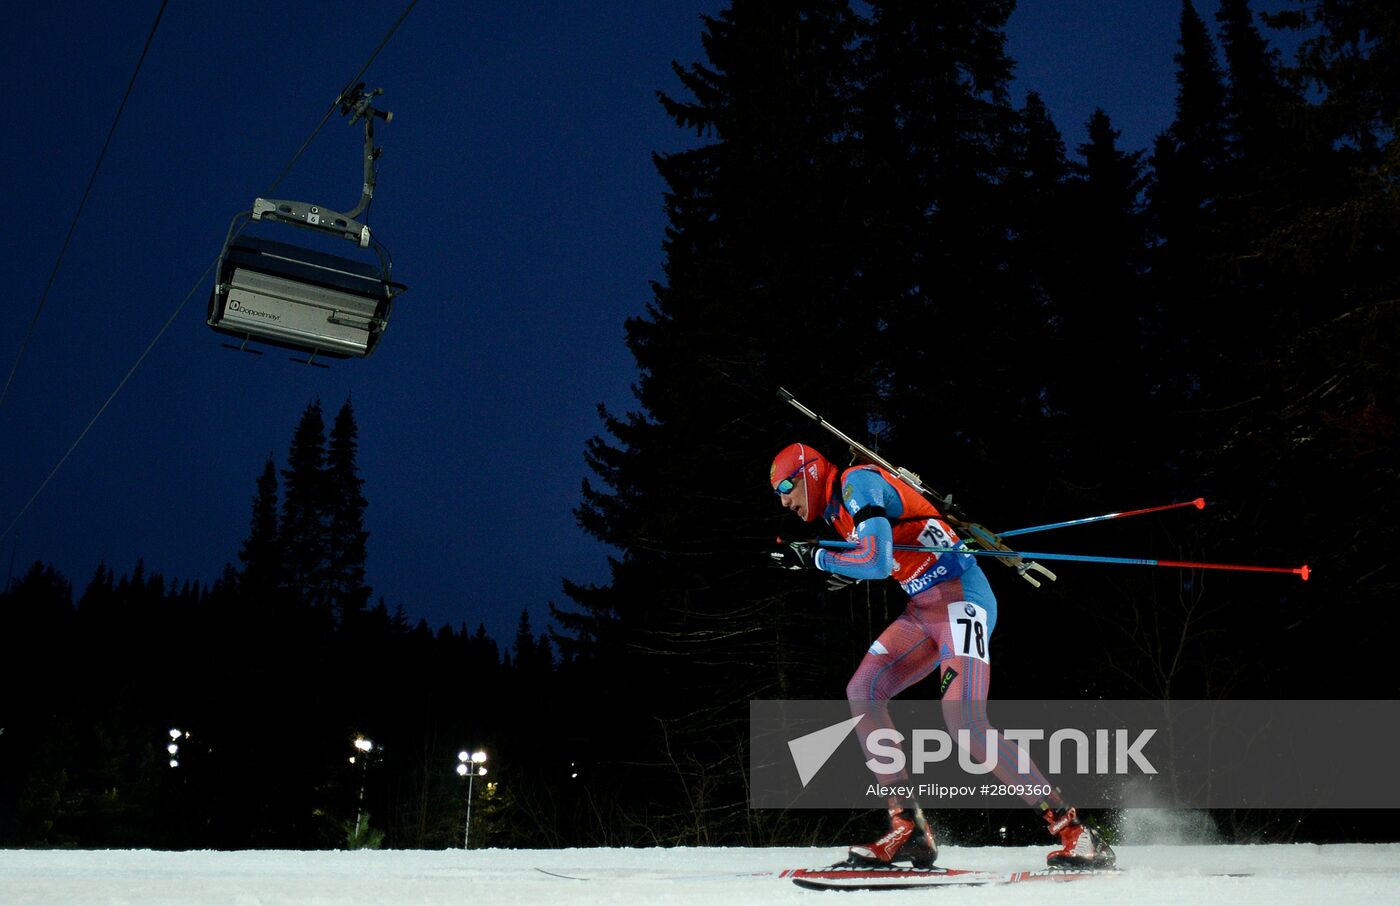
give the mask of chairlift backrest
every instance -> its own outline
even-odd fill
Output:
[[[225,248],[210,305],[208,324],[220,333],[247,340],[255,340],[319,356],[343,359],[372,353],[388,323],[393,297],[404,287],[389,280],[379,268],[369,264],[258,237],[240,236]]]

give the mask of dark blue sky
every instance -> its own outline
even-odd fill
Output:
[[[662,266],[662,186],[649,157],[695,140],[666,119],[653,92],[678,90],[669,63],[700,60],[700,16],[725,6],[717,1],[420,3],[365,77],[395,118],[376,133],[385,149],[370,223],[394,254],[395,276],[410,285],[376,354],[323,369],[298,366],[277,350],[258,357],[228,351],[205,325],[206,279],[76,451],[0,544],[0,569],[50,561],[81,591],[102,560],[122,574],[140,559],[169,578],[211,581],[232,561],[247,528],[256,479],[270,453],[281,468],[295,422],[309,401],[320,398],[329,418],[351,396],[361,430],[360,465],[369,501],[369,581],[388,602],[436,625],[484,622],[494,636],[509,641],[523,607],[542,629],[549,600],[563,601],[559,579],[606,580],[606,552],[573,524],[586,439],[600,430],[595,406],[627,410],[636,369],[623,343],[625,318],[643,311]],[[79,226],[0,414],[0,532],[9,526],[218,253],[231,217],[265,191],[406,5],[352,0],[297,3],[175,2],[167,9]],[[8,375],[156,12],[159,0],[106,5],[56,0],[10,9],[0,43],[7,215],[0,219],[0,284],[4,289],[0,375]],[[1072,150],[1096,105],[1109,111],[1129,148],[1145,148],[1171,118],[1178,0],[1025,0],[1010,22],[1009,51],[1019,64],[1017,90],[1040,90]],[[274,194],[348,210],[359,200],[360,132],[336,116]],[[1217,4],[1199,2],[1209,22]]]

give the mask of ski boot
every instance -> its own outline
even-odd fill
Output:
[[[1115,853],[1094,829],[1079,822],[1074,807],[1064,807],[1059,809],[1045,809],[1044,814],[1050,833],[1059,839],[1062,848],[1047,854],[1047,865],[1054,869],[1112,869],[1116,861]]]
[[[901,860],[910,860],[915,868],[933,868],[938,852],[936,840],[922,810],[916,806],[889,810],[890,829],[886,834],[873,843],[850,847],[848,863],[860,865],[888,865]]]

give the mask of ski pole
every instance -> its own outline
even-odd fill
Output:
[[[963,553],[978,556],[1035,558],[1040,559],[1115,564],[1169,567],[1178,568],[1298,574],[1304,582],[1310,577],[1310,568],[1305,564],[1299,567],[1279,567],[1158,559],[1116,557],[1040,552],[989,550],[908,545],[894,545],[895,550],[935,553]],[[856,546],[854,542],[827,541],[818,541],[819,546],[835,549],[850,549]]]
[[[1112,513],[1066,521],[1028,527],[998,533],[1002,538],[1067,527],[1123,518],[1190,506],[1195,506],[1198,510],[1205,508],[1206,502],[1204,498],[1197,498],[1193,500],[1121,512]]]

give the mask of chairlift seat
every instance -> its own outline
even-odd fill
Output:
[[[211,299],[207,323],[220,333],[302,351],[309,355],[342,359],[367,356],[374,348],[388,323],[393,297],[406,288],[388,279],[378,266],[257,237],[240,237],[226,247]]]

